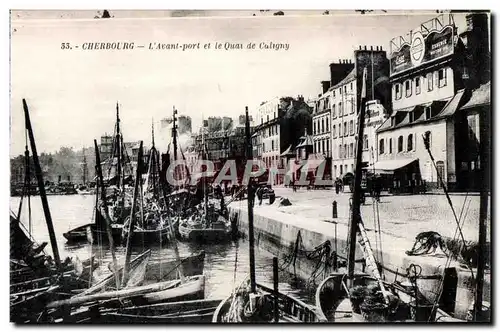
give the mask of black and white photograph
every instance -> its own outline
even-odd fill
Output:
[[[150,324],[331,324],[491,324],[493,319],[491,206],[493,151],[491,95],[492,15],[489,10],[264,9],[254,10],[133,10],[109,9],[10,9],[10,129],[9,153],[10,165],[10,323],[15,325]]]

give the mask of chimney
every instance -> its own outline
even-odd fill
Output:
[[[341,63],[341,59],[340,58],[338,63],[340,64]]]
[[[367,50],[367,46],[365,44],[364,46],[364,50]]]
[[[370,46],[370,51],[373,51],[373,46]]]
[[[362,46],[360,44],[359,46],[359,50],[362,50]]]

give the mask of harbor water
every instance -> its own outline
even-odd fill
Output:
[[[249,265],[248,242],[245,238],[240,240],[224,244],[199,244],[183,242],[178,242],[178,246],[181,256],[188,256],[204,250],[205,254],[204,274],[206,278],[205,291],[205,299],[221,299],[230,295],[232,289],[248,277],[249,273]],[[107,266],[111,259],[111,253],[107,244],[101,245],[97,244],[91,245],[87,243],[74,245],[67,244],[62,234],[73,228],[93,222],[95,195],[55,195],[47,197],[49,204],[61,259],[77,256],[81,261],[93,255],[100,261],[100,267],[95,271],[94,276],[97,280],[110,273]],[[39,196],[35,196],[31,198],[31,226],[29,220],[28,200],[24,198],[21,215],[21,220],[26,229],[31,228],[31,233],[38,243],[47,242],[46,253],[53,256],[41,202]],[[273,283],[272,274],[272,254],[256,247],[256,282],[272,287]],[[291,276],[280,273],[279,291],[287,293],[307,303],[313,304],[314,294],[295,285]],[[171,260],[175,259],[173,247],[169,245],[162,246],[145,244],[141,247],[133,247],[134,255],[139,253],[146,249],[152,249],[152,259]],[[19,207],[20,197],[10,197],[10,208],[16,215]],[[116,254],[119,261],[123,261],[125,249],[122,245],[117,245]]]

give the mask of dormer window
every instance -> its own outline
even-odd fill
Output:
[[[425,119],[428,120],[430,119],[432,115],[431,111],[431,107],[430,106],[426,106],[428,107],[425,107]]]
[[[421,81],[420,77],[417,77],[415,80],[415,84],[416,94],[420,94],[421,90]]]

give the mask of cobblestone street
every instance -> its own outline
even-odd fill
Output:
[[[367,196],[366,203],[361,209],[363,220],[367,229],[373,229],[378,210],[381,232],[398,237],[413,240],[418,233],[425,231],[435,231],[446,237],[454,237],[456,224],[453,214],[445,195],[434,195],[382,196],[380,203],[374,205],[371,197]],[[312,190],[300,189],[295,193],[290,188],[274,187],[277,197],[287,197],[291,202],[293,206],[283,207],[276,207],[281,211],[298,217],[302,216],[318,220],[318,222],[332,219],[332,203],[335,199],[338,204],[338,223],[347,224],[349,216],[349,205],[350,193],[335,194],[334,190]],[[452,195],[451,199],[458,218],[466,201],[461,220],[463,224],[463,232],[466,240],[477,240],[478,234],[479,210],[479,195]],[[488,242],[490,238],[490,229],[488,229]],[[488,219],[491,220],[490,214],[488,210]],[[263,204],[268,204],[266,199]]]

